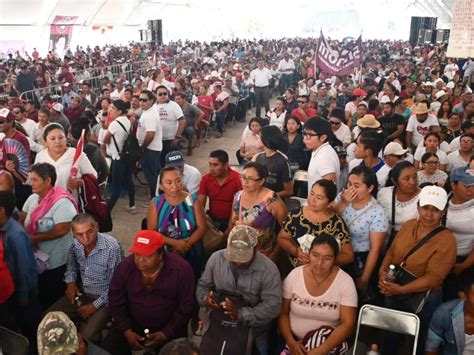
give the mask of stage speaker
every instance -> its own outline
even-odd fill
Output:
[[[156,20],[148,20],[147,23],[148,30],[149,30],[151,35],[149,39],[147,40],[153,42],[158,45],[162,45],[163,43],[162,21],[161,19],[160,19]]]
[[[450,30],[448,29],[437,29],[433,34],[433,40],[432,42],[436,44],[437,43],[447,43],[449,42]]]
[[[420,44],[427,44],[432,43],[433,31],[428,29],[420,29],[417,43]]]
[[[427,30],[436,31],[437,19],[436,17],[411,17],[410,35],[409,42],[413,46],[419,43],[420,37],[420,30]]]

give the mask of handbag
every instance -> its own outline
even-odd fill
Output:
[[[252,328],[248,326],[233,320],[225,314],[223,308],[212,309],[209,315],[209,327],[203,336],[200,346],[200,354],[205,355],[214,355],[218,354],[225,355],[251,355],[253,340]],[[244,307],[242,296],[238,294],[227,292],[217,292],[216,302],[219,303],[225,300],[226,296],[240,308]]]
[[[214,224],[210,216],[208,214],[206,217],[206,228],[207,226],[206,232],[203,237],[203,246],[205,255],[210,255],[221,247],[224,247],[223,243],[224,241],[224,233],[217,228]]]
[[[445,230],[445,227],[439,226],[429,233],[422,239],[407,253],[402,261],[399,265],[395,265],[396,283],[403,286],[419,278],[405,268],[406,260],[419,249],[437,234]],[[419,292],[392,296],[400,303],[402,310],[416,314],[421,311],[426,301],[430,294],[430,290],[429,290]]]

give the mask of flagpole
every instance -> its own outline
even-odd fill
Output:
[[[359,77],[359,86],[361,85],[362,81],[362,70],[363,62],[362,45],[362,34],[363,30],[361,30],[360,39],[361,58]]]

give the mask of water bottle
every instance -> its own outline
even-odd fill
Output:
[[[385,281],[390,282],[395,282],[396,280],[396,269],[394,264],[390,264],[389,266],[389,270],[386,276]]]
[[[169,224],[167,228],[167,236],[173,239],[179,239],[179,236],[180,234],[178,230],[174,224]]]
[[[144,329],[144,337],[147,339],[149,339],[149,333],[150,333],[149,329],[145,328],[147,329]]]
[[[77,297],[76,295],[75,300],[76,305],[78,308],[82,306],[82,303],[78,295]]]
[[[195,333],[196,336],[201,336],[202,338],[203,334],[204,326],[204,322],[203,320],[199,320],[198,324],[198,328],[196,332]]]
[[[367,355],[380,355],[380,352],[378,350],[378,345],[376,344],[372,344],[371,346],[371,350],[367,352]]]

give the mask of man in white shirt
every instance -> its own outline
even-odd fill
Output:
[[[291,59],[288,53],[284,53],[284,58],[280,60],[279,64],[277,69],[280,74],[281,72],[280,85],[279,89],[281,96],[285,92],[287,88],[291,86],[293,78],[293,73],[295,69],[295,65],[293,59]]]
[[[182,183],[184,187],[189,193],[193,194],[198,192],[199,186],[201,179],[201,174],[198,169],[193,166],[186,164],[183,155],[180,151],[172,151],[167,154],[165,158],[165,167],[176,167],[180,169],[182,175],[181,177]],[[159,193],[159,182],[157,182],[156,195],[160,194]]]
[[[348,102],[345,106],[345,115],[347,124],[350,129],[352,126],[352,115],[356,112],[357,112],[358,105],[363,102],[364,98],[367,96],[367,92],[359,88],[356,88],[353,93],[354,97],[352,101]]]
[[[465,133],[460,137],[459,144],[459,149],[456,150],[448,154],[447,158],[448,162],[447,167],[447,171],[451,171],[455,168],[468,165],[473,154],[474,150],[474,134],[470,133]]]
[[[122,80],[118,79],[116,81],[116,85],[115,89],[110,95],[111,100],[115,100],[120,99],[123,97],[125,89],[123,84]]]
[[[21,125],[27,134],[27,138],[30,145],[30,149],[35,152],[41,151],[44,147],[40,144],[36,143],[41,141],[41,132],[38,128],[37,124],[32,120],[25,117],[25,108],[20,105],[16,105],[12,111],[15,116],[15,121]]]
[[[328,121],[319,117],[314,117],[305,122],[303,133],[303,140],[306,147],[312,151],[311,158],[308,169],[308,190],[309,192],[315,182],[321,179],[325,179],[332,180],[337,185],[339,184],[340,170],[340,162],[337,153],[329,143],[329,138],[332,137],[331,127]]]
[[[149,187],[151,199],[155,196],[156,184],[161,167],[161,153],[163,149],[162,138],[163,131],[162,127],[162,123],[158,114],[154,106],[155,97],[151,91],[144,90],[140,93],[139,100],[143,112],[140,118],[137,130],[137,136],[138,142],[142,151],[142,155],[141,162],[143,171]],[[147,207],[147,202],[142,206]]]
[[[341,141],[345,149],[351,143],[352,139],[351,131],[348,126],[344,123],[345,119],[344,110],[337,107],[330,111],[329,117],[329,121],[332,127],[333,134]]]
[[[264,61],[260,59],[257,63],[257,68],[252,71],[250,75],[254,82],[255,88],[255,97],[256,113],[256,117],[261,118],[261,107],[264,106],[265,108],[265,112],[268,112],[270,108],[269,103],[270,92],[269,87],[270,81],[272,77],[271,72],[268,68],[264,67]]]
[[[413,109],[413,115],[409,118],[406,129],[406,137],[407,147],[411,147],[413,152],[415,151],[419,143],[423,140],[425,135],[429,132],[432,126],[439,126],[436,116],[428,114],[430,111],[426,103],[420,101]]]
[[[167,87],[164,85],[159,85],[156,90],[156,94],[157,100],[156,109],[158,113],[162,128],[162,143],[161,166],[165,166],[165,157],[168,152],[179,149],[179,142],[182,137],[186,125],[186,121],[181,107],[175,102],[169,99],[169,93]]]

